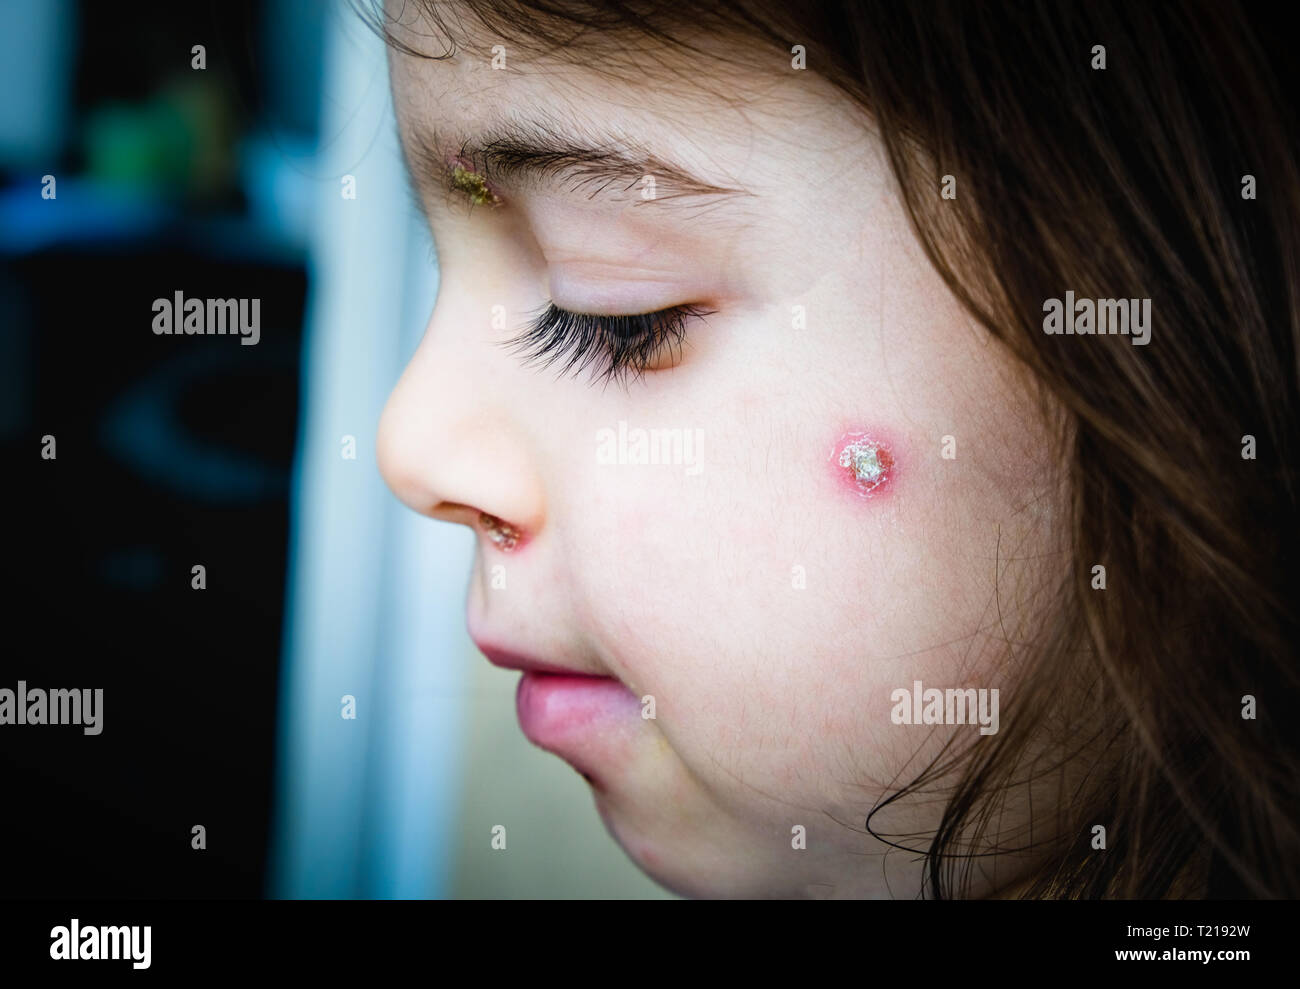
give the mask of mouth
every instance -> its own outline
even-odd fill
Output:
[[[545,674],[569,676],[578,676],[597,679],[611,679],[603,675],[575,669],[561,667],[505,648],[495,646],[475,639],[475,644],[479,650],[490,663],[501,668]]]
[[[502,668],[523,671],[516,693],[516,712],[523,734],[533,744],[566,760],[595,788],[600,790],[602,775],[608,773],[613,752],[639,720],[640,701],[622,682],[613,677],[563,667],[508,649],[475,640],[477,646],[490,663]]]

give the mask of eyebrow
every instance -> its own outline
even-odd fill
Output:
[[[538,188],[594,199],[633,190],[633,205],[709,207],[756,194],[741,186],[722,186],[706,180],[636,142],[618,136],[576,137],[549,121],[514,119],[491,125],[474,137],[452,137],[433,128],[414,130],[409,143],[403,142],[408,166],[417,187],[428,192],[435,188],[454,191],[453,173],[457,164],[481,177],[493,191],[509,193]],[[653,176],[653,196],[643,196],[646,176]]]

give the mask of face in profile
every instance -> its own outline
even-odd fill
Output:
[[[380,467],[389,486],[413,510],[473,529],[478,538],[467,603],[468,630],[490,661],[524,670],[517,701],[524,734],[583,774],[609,831],[638,866],[671,890],[701,896],[916,896],[922,880],[916,857],[893,847],[924,849],[944,807],[941,789],[881,804],[948,746],[965,747],[994,732],[1016,681],[1006,642],[1032,635],[1044,594],[1063,568],[1054,464],[1013,364],[965,314],[920,250],[870,122],[842,93],[781,61],[739,48],[717,63],[666,49],[645,56],[642,76],[507,50],[508,71],[495,70],[484,42],[443,59],[390,55],[392,87],[406,156],[436,243],[440,289],[422,341],[388,401],[379,432]],[[973,892],[990,894],[1017,882],[1021,865],[1001,858],[984,866]]]

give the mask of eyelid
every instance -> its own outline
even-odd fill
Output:
[[[561,376],[580,372],[594,365],[593,377],[607,382],[612,379],[623,381],[630,377],[638,378],[660,361],[665,351],[678,351],[670,366],[677,366],[686,334],[686,324],[693,319],[706,317],[714,312],[695,305],[677,305],[653,312],[619,315],[574,313],[549,302],[519,335],[504,343],[522,355],[525,365],[548,367],[562,363]]]

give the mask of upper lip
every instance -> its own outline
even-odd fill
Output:
[[[509,648],[491,644],[475,638],[475,644],[479,650],[492,664],[502,668],[555,675],[581,676],[597,678],[609,678],[605,675],[586,671],[560,667],[534,658]]]

